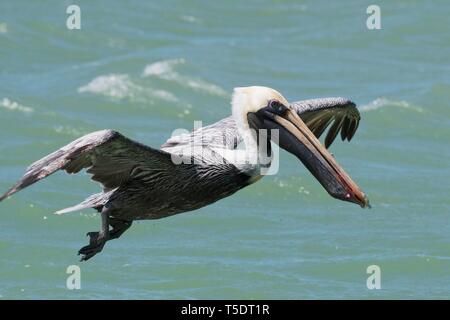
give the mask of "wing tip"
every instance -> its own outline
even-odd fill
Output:
[[[0,202],[1,202],[7,198],[9,197],[8,192],[6,193],[1,196],[0,197]]]
[[[20,190],[19,188],[18,190],[18,185],[15,185],[15,186],[11,188],[6,192],[2,195],[0,197],[0,202],[8,198],[12,195]]]

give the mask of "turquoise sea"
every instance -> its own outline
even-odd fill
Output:
[[[23,173],[27,165],[84,134],[109,127],[137,140],[158,148],[178,128],[192,129],[194,120],[209,124],[229,115],[231,90],[236,86],[263,85],[277,89],[291,101],[318,97],[341,96],[354,100],[360,108],[362,120],[352,143],[336,141],[331,148],[338,161],[369,196],[373,208],[369,210],[331,198],[295,157],[283,151],[278,175],[269,176],[228,198],[199,210],[160,220],[138,222],[119,240],[110,242],[102,253],[86,263],[78,263],[77,250],[88,242],[85,232],[98,230],[101,218],[92,210],[57,216],[53,212],[77,203],[100,188],[84,174],[69,176],[61,172],[0,203],[0,299],[363,299],[450,298],[450,30],[448,1],[375,1],[381,10],[381,30],[368,30],[366,9],[374,1],[174,1],[27,1],[0,1],[0,191],[6,191]],[[66,8],[73,3],[81,8],[81,30],[66,29]],[[74,264],[81,268],[81,290],[66,289],[67,267]],[[377,264],[381,272],[381,289],[367,289],[368,267]]]

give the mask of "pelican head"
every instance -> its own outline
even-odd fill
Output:
[[[254,86],[237,88],[234,91],[232,101],[232,112],[238,127],[244,137],[249,137],[251,129],[257,131],[263,129],[269,130],[274,129],[279,131],[278,141],[274,140],[281,148],[296,156],[307,168],[328,192],[333,197],[358,204],[362,207],[369,206],[368,199],[362,191],[337,162],[301,119],[289,103],[278,91],[267,87]]]

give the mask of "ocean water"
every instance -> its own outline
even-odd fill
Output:
[[[330,148],[344,168],[367,193],[373,206],[370,211],[331,198],[298,160],[286,152],[281,153],[279,174],[270,176],[228,198],[199,210],[160,220],[138,222],[118,240],[109,242],[103,252],[88,262],[78,263],[77,250],[87,243],[86,232],[99,229],[100,217],[90,210],[59,216],[51,213],[74,204],[100,189],[83,173],[72,177],[60,172],[0,203],[0,299],[92,299],[97,298],[136,299],[362,299],[450,298],[450,34],[448,1],[376,1],[381,9],[382,30],[368,30],[366,9],[373,1],[116,1],[75,1],[81,9],[81,30],[66,29],[66,9],[73,1],[0,1],[0,191],[8,189],[22,174],[27,165],[80,136],[99,129],[110,128],[157,148],[178,128],[192,129],[194,119],[210,124],[230,114],[230,94],[234,86],[263,85],[278,89],[291,101],[317,97],[344,96],[358,103],[362,118],[358,132],[350,143],[338,141]],[[67,269],[70,265],[81,267],[81,290],[67,290]],[[380,266],[381,289],[369,290],[366,284],[368,265]]]

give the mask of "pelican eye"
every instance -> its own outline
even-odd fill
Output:
[[[286,108],[283,104],[276,100],[270,100],[268,106],[273,109],[274,112],[280,115],[284,115],[287,110],[287,106]]]

